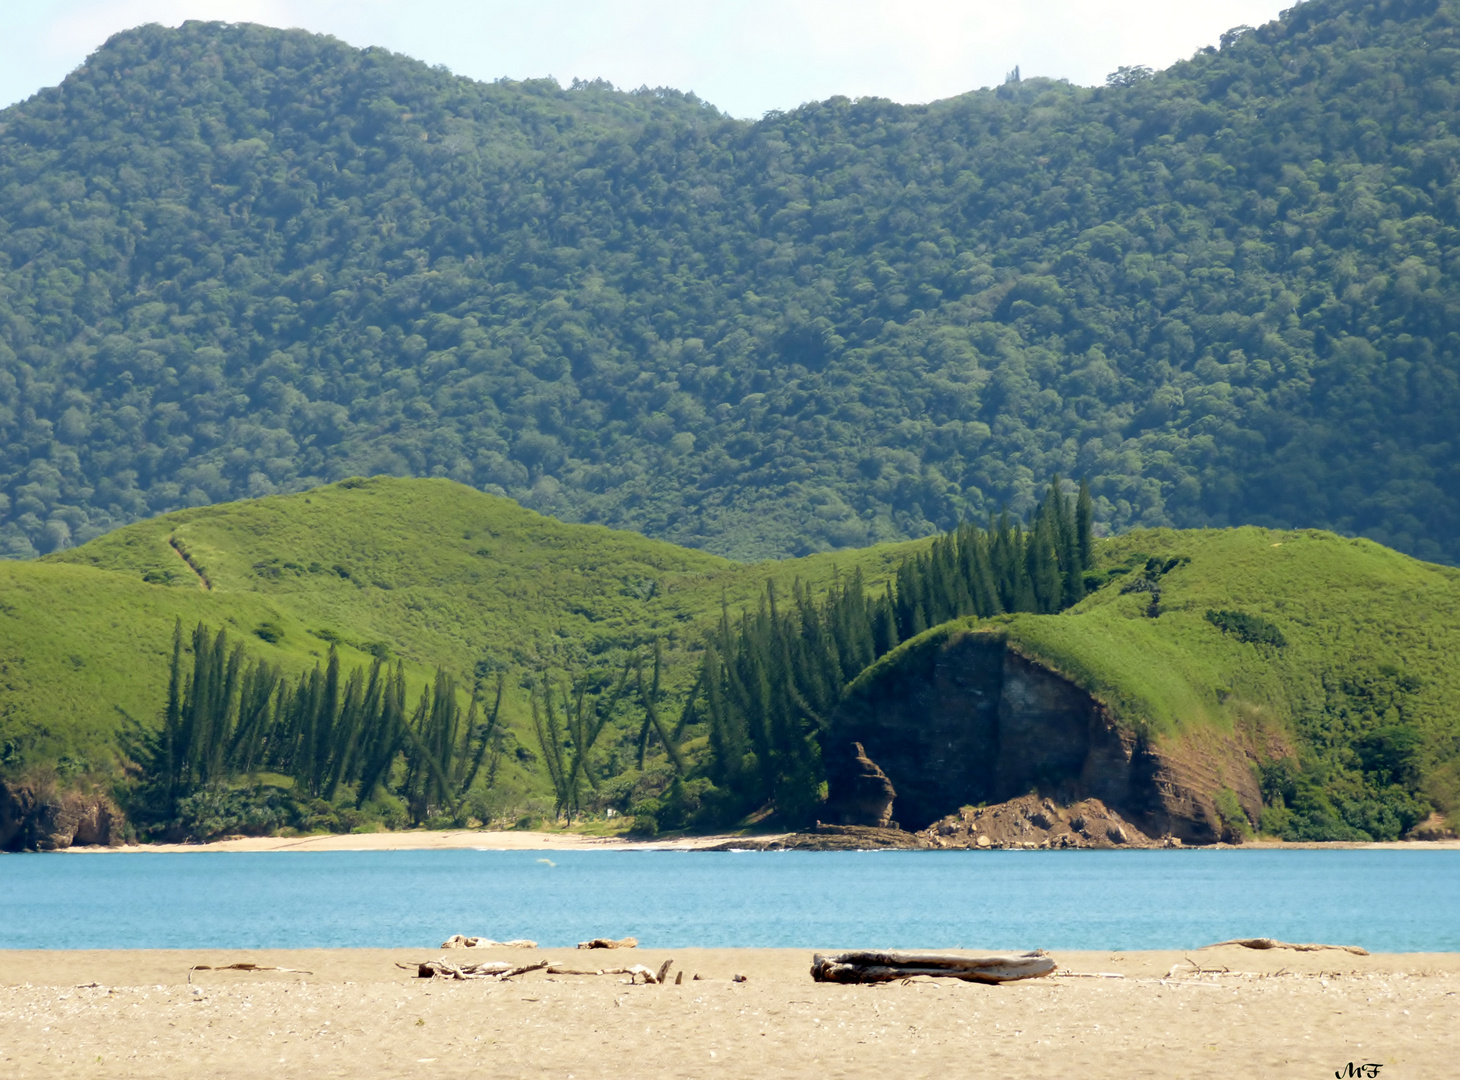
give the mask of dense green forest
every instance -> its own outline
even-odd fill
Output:
[[[1098,526],[1303,525],[1365,535],[1428,559],[1460,560],[1457,349],[1457,71],[1460,7],[1454,0],[1313,0],[1159,73],[1122,69],[1102,88],[1030,79],[919,107],[837,98],[743,123],[686,94],[545,81],[479,84],[381,50],[249,25],[149,26],[117,35],[61,85],[0,113],[0,541],[12,557],[59,550],[156,512],[372,473],[450,477],[568,520],[601,522],[738,557],[784,555],[928,534],[1009,506],[1021,517],[1034,510],[1049,474],[1089,476]]]

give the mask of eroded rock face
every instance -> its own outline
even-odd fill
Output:
[[[837,813],[855,788],[856,757],[836,748],[862,744],[867,758],[877,762],[898,794],[892,812],[907,829],[922,829],[961,806],[1002,802],[1036,791],[1066,805],[1088,798],[1098,799],[1151,836],[1173,835],[1188,843],[1212,843],[1225,836],[1212,796],[1224,786],[1231,787],[1254,818],[1260,806],[1260,794],[1242,750],[1234,743],[1192,740],[1155,748],[1118,729],[1100,703],[1069,681],[1010,650],[993,634],[968,633],[953,640],[842,708],[826,745],[830,812]]]
[[[867,756],[862,744],[853,742],[852,768],[846,771],[841,798],[836,808],[838,825],[888,828],[891,822],[891,811],[896,795],[896,791],[883,770]]]
[[[15,784],[10,786],[0,781],[0,850],[13,851],[61,850],[78,845],[119,846],[123,840],[124,817],[112,800],[104,794],[57,790],[49,785]]]

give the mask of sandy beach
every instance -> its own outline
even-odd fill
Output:
[[[1460,1023],[1460,955],[1263,952],[1226,947],[1190,952],[1056,953],[1057,975],[999,987],[925,979],[872,987],[815,984],[807,973],[812,950],[645,950],[606,952],[496,950],[120,951],[0,952],[0,1075],[16,1080],[92,1077],[550,1076],[559,1078],[748,1076],[907,1077],[1329,1077],[1351,1062],[1380,1064],[1383,1077],[1438,1078],[1454,1076],[1454,1033]],[[621,976],[525,975],[506,983],[421,980],[397,966],[443,955],[476,959],[550,957],[586,967],[673,960],[681,985],[628,985]],[[189,970],[244,961],[299,972]]]
[[[620,837],[601,837],[565,832],[470,829],[451,830],[419,830],[350,834],[322,834],[300,837],[243,837],[204,843],[135,845],[116,847],[75,846],[65,850],[72,853],[204,852],[349,851],[429,850],[560,850],[694,850],[725,842],[731,837],[718,835],[683,837],[661,840],[637,840]]]
[[[207,852],[447,850],[547,850],[694,850],[716,846],[737,838],[729,835],[684,836],[657,840],[638,840],[620,836],[601,837],[569,832],[471,829],[447,830],[420,830],[351,834],[322,834],[300,837],[243,837],[206,843],[137,845],[116,847],[75,846],[65,850],[71,853]],[[1378,843],[1293,843],[1265,840],[1235,846],[1247,849],[1357,849],[1425,851],[1460,850],[1460,840],[1382,842]],[[778,839],[786,834],[755,834],[755,842]],[[1212,848],[1230,848],[1234,845],[1216,844]]]

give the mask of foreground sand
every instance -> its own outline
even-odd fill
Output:
[[[929,979],[876,987],[819,986],[808,978],[809,950],[474,951],[447,955],[474,959],[552,957],[590,966],[673,961],[686,975],[683,985],[629,986],[616,977],[526,975],[509,983],[420,981],[394,965],[443,955],[438,950],[186,951],[0,951],[0,1075],[7,1078],[126,1077],[158,1078],[375,1076],[736,1077],[1250,1077],[1327,1078],[1351,1062],[1380,1064],[1387,1079],[1456,1076],[1455,1032],[1460,1021],[1460,955],[1259,952],[1229,947],[1188,953],[1057,953],[1061,975],[998,988]],[[311,973],[192,971],[190,966],[241,961],[305,969]],[[1123,978],[1068,977],[1098,971]]]

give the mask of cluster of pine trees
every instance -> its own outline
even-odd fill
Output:
[[[881,595],[870,595],[859,572],[839,583],[818,603],[805,586],[795,585],[789,606],[780,602],[771,584],[759,608],[734,620],[726,610],[705,653],[694,698],[702,702],[709,724],[711,778],[720,791],[725,815],[732,817],[770,803],[789,821],[804,819],[822,796],[821,735],[828,730],[844,689],[862,670],[904,641],[950,619],[1018,612],[1055,613],[1083,599],[1092,565],[1092,515],[1089,489],[1082,483],[1073,501],[1056,478],[1027,528],[1005,514],[984,529],[967,523],[937,538],[925,553],[906,559]]]
[[[651,674],[646,680],[643,660],[637,650],[626,659],[620,675],[611,684],[596,690],[593,673],[567,674],[560,679],[545,669],[533,684],[531,695],[531,709],[534,731],[555,793],[555,814],[571,817],[583,809],[588,791],[597,794],[603,781],[612,777],[614,764],[595,761],[594,750],[623,708],[636,701],[643,714],[633,746],[635,768],[643,774],[651,746],[657,737],[677,778],[685,775],[686,763],[681,747],[686,728],[697,720],[692,694],[677,723],[671,727],[661,712],[664,703],[662,645],[655,641]]]
[[[484,713],[476,693],[463,712],[456,680],[440,670],[409,712],[404,669],[378,660],[343,677],[337,652],[332,646],[326,663],[290,681],[276,665],[247,658],[243,646],[199,623],[192,634],[190,666],[180,621],[175,629],[167,702],[160,730],[133,724],[126,741],[127,751],[144,772],[138,803],[155,822],[173,821],[180,803],[192,794],[266,772],[292,777],[295,798],[312,797],[332,802],[351,791],[358,809],[383,791],[402,799],[414,824],[442,814],[459,816],[463,799],[484,768],[494,773],[500,753],[499,723],[505,678],[497,678],[493,705]]]

